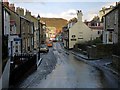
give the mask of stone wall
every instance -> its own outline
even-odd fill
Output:
[[[95,45],[91,45],[93,46],[87,46],[87,52],[88,58],[92,59],[95,58],[93,59],[97,58],[97,49]]]
[[[112,55],[112,61],[113,67],[117,69],[118,70],[120,70],[120,56]]]
[[[87,47],[87,51],[89,58],[95,59],[98,58],[108,58],[112,56],[112,49],[113,45],[105,45],[101,44],[99,45],[95,45],[89,46]]]

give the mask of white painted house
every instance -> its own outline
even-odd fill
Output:
[[[15,54],[20,54],[21,52],[21,40],[18,34],[16,34],[16,22],[14,20],[10,20],[10,31],[8,43],[9,52],[9,56],[13,56],[13,58]]]
[[[70,28],[69,29],[69,49],[72,49],[76,43],[83,43],[92,39],[91,30],[83,21],[82,23],[82,17],[83,15],[81,10],[78,10],[77,15],[78,21]]]
[[[102,36],[103,32],[103,23],[99,22],[96,23],[94,20],[94,22],[90,21],[85,21],[84,23],[91,29],[92,33],[91,32],[92,40],[93,40]]]
[[[3,37],[2,36],[2,40],[3,38],[4,37],[6,37],[7,37],[7,39],[3,40],[1,41],[3,42],[2,44],[3,45],[5,46],[5,48],[9,48],[8,47],[7,43],[4,45],[3,43],[4,43],[4,41],[7,42],[8,41],[8,37],[8,36],[10,32],[10,15],[9,11],[7,11],[4,7],[4,5],[2,5],[2,18],[3,16],[2,21],[3,21],[2,30],[3,36],[2,34]],[[2,87],[0,87],[0,89],[3,88],[8,88],[9,86],[9,82],[10,68],[10,58],[7,56],[5,56],[5,60],[3,57],[2,59],[2,66],[4,64],[4,69],[2,70],[2,74],[1,78],[2,82]],[[3,50],[5,49],[2,48],[2,55],[2,56],[7,55],[8,55],[8,52],[4,51]],[[6,61],[5,65],[4,63],[3,62],[5,62]],[[5,54],[3,54],[3,53],[7,53]]]

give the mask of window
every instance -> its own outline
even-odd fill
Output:
[[[109,42],[112,42],[112,32],[113,31],[109,32]]]
[[[100,33],[100,31],[98,31],[98,36]]]
[[[83,32],[79,32],[79,34],[83,34]]]
[[[16,46],[16,49],[18,49],[18,46]]]
[[[18,42],[15,42],[15,44],[18,44]]]
[[[72,38],[75,38],[77,36],[73,35],[72,34]]]
[[[83,39],[83,32],[79,32],[79,36],[78,39]]]
[[[117,13],[115,11],[115,19],[114,23],[116,26],[117,18]]]
[[[15,52],[18,52],[18,49],[16,49]]]
[[[110,23],[109,25],[110,21],[110,17],[108,15],[106,22],[107,20],[107,25],[109,28]]]

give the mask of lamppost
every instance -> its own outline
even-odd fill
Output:
[[[37,18],[38,20],[38,24],[39,36],[39,44],[38,49],[39,47],[38,59],[40,59],[40,18],[39,13]]]

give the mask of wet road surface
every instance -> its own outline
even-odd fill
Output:
[[[100,73],[96,68],[92,67],[89,65],[81,61],[80,61],[71,54],[67,55],[62,49],[59,43],[54,43],[53,52],[57,60],[57,64],[54,70],[45,78],[41,80],[41,82],[33,86],[29,86],[28,88],[103,88],[103,86],[100,79],[101,79],[100,77]]]
[[[38,70],[31,75],[19,85],[19,88],[110,88],[110,86],[106,83],[110,83],[104,80],[106,80],[104,76],[103,72],[96,68],[91,66],[86,63],[82,61],[77,57],[70,53],[69,54],[65,52],[62,48],[59,43],[54,43],[53,48],[50,48],[50,52],[42,55],[43,59],[41,64],[38,68]],[[112,82],[112,81],[113,80],[109,81]]]

